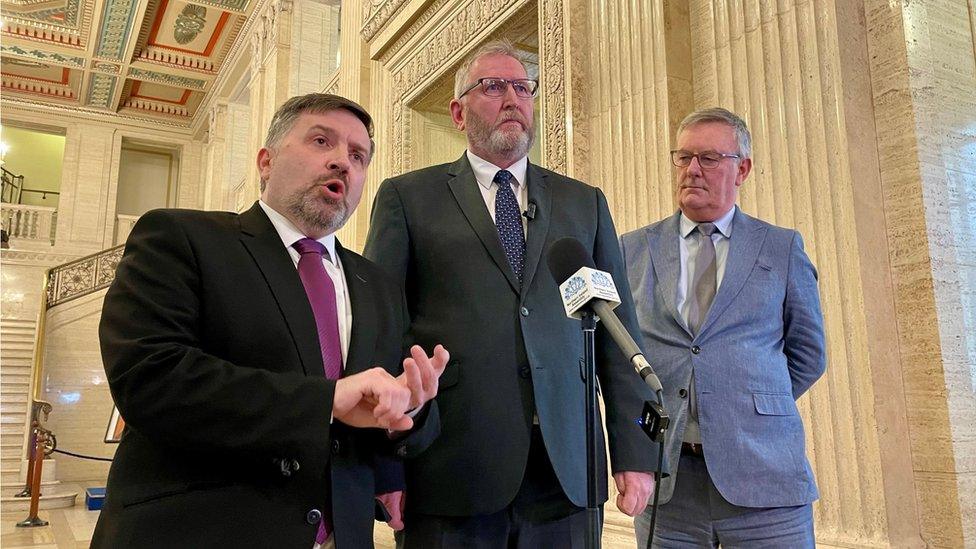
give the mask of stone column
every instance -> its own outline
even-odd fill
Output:
[[[294,4],[294,15],[291,30],[291,54],[290,95],[300,95],[313,92],[321,92],[336,70],[339,48],[340,6],[315,0],[297,0]]]
[[[937,0],[903,3],[864,0],[882,191],[872,198],[871,208],[883,208],[887,231],[887,247],[893,290],[892,302],[897,330],[898,372],[905,386],[912,469],[920,533],[926,543],[935,547],[970,547],[976,545],[976,312],[976,226],[972,220],[976,201],[976,73],[976,32],[973,5],[963,0]]]
[[[117,177],[121,140],[117,138],[117,130],[111,127],[77,122],[72,122],[66,125],[63,167],[56,235],[55,251],[69,251],[73,254],[86,255],[112,245],[111,228],[114,221],[114,190]]]

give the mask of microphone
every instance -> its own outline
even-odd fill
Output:
[[[554,242],[550,247],[547,260],[550,271],[557,281],[564,281],[559,286],[567,316],[580,319],[584,310],[592,310],[603,322],[609,334],[649,387],[656,392],[664,390],[661,383],[636,343],[612,310],[621,302],[611,275],[596,268],[591,256],[579,241],[571,237],[564,237]]]
[[[536,215],[536,211],[537,207],[535,201],[530,201],[528,205],[527,210],[521,214],[530,221],[534,219]]]

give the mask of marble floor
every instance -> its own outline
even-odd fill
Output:
[[[98,516],[98,511],[90,511],[85,508],[84,497],[84,487],[80,485],[75,487],[64,484],[65,489],[69,487],[79,492],[75,507],[70,508],[39,510],[38,517],[49,522],[49,526],[26,528],[20,528],[15,525],[29,515],[27,511],[9,509],[0,505],[0,547],[7,549],[30,548],[57,549],[88,548]],[[100,485],[96,483],[83,486]]]
[[[0,504],[0,546],[4,549],[79,549],[88,548],[99,513],[98,511],[90,511],[85,508],[83,486],[74,487],[66,483],[64,487],[78,490],[79,494],[75,507],[62,509],[42,510],[38,513],[40,518],[49,522],[48,526],[28,528],[17,528],[16,523],[26,518],[29,512],[19,510],[11,511]],[[390,549],[394,547],[392,532],[386,525],[377,524],[374,533],[374,540],[377,549]],[[101,485],[96,482],[83,485],[88,486]]]

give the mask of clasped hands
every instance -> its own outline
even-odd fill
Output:
[[[441,345],[437,345],[430,357],[418,344],[410,349],[410,356],[403,360],[403,373],[395,378],[382,368],[377,367],[352,375],[337,379],[333,402],[333,418],[351,426],[361,428],[377,427],[395,431],[407,430],[413,427],[413,420],[407,413],[422,406],[437,394],[439,377],[443,372],[450,358],[448,351]]]

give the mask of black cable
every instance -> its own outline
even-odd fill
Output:
[[[75,453],[68,451],[58,449],[54,449],[53,452],[59,453],[73,457],[84,459],[99,461],[112,462],[114,458],[108,458],[91,456]]]
[[[659,443],[659,451],[657,467],[654,473],[655,487],[652,506],[652,510],[647,541],[646,544],[646,549],[653,549],[653,542],[658,504],[661,488],[660,483],[662,475],[664,449],[666,437],[663,437]],[[663,403],[664,401],[662,391],[657,391],[658,402]]]

